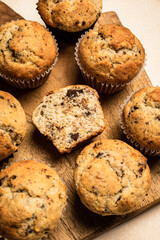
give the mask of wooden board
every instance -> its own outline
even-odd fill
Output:
[[[116,216],[102,217],[91,212],[81,203],[76,193],[73,181],[73,175],[76,159],[83,147],[76,150],[69,154],[61,155],[59,154],[50,141],[40,134],[38,130],[33,125],[31,119],[31,115],[33,111],[40,102],[42,98],[48,91],[73,84],[84,84],[82,77],[74,59],[74,45],[70,44],[65,44],[59,43],[60,52],[59,59],[55,67],[51,73],[46,83],[37,89],[29,90],[20,90],[13,88],[0,79],[0,89],[11,93],[20,101],[27,115],[27,133],[23,142],[16,153],[10,159],[14,160],[29,159],[40,159],[50,164],[55,169],[66,184],[68,197],[66,209],[63,216],[54,232],[52,234],[50,239],[54,239],[58,240],[65,239],[91,239],[101,233],[139,214],[154,205],[160,202],[160,158],[149,158],[148,162],[151,169],[152,179],[151,188],[140,209],[133,213],[122,216]],[[100,99],[104,111],[106,128],[104,132],[99,136],[91,140],[90,142],[98,139],[109,138],[116,138],[126,141],[119,124],[119,118],[120,108],[126,97],[136,90],[145,86],[152,85],[145,71],[144,70],[139,78],[128,86],[122,92],[109,96],[101,96]],[[16,13],[0,1],[0,24],[10,20],[21,18]],[[121,24],[115,12],[103,13],[99,20],[99,24],[114,23]]]

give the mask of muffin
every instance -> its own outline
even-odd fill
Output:
[[[57,59],[57,50],[56,43],[49,31],[43,26],[36,22],[24,20],[19,20],[17,21],[12,21],[0,26],[0,74],[7,82],[15,87],[20,88],[34,88],[39,86],[47,80],[47,76],[53,67]]]
[[[35,109],[32,115],[32,119],[34,124],[39,130],[43,134],[49,138],[60,153],[71,152],[73,148],[81,143],[86,140],[101,133],[104,129],[104,116],[98,97],[97,91],[87,86],[81,85],[73,85],[48,93],[43,99],[39,106]]]
[[[84,30],[88,29],[95,24],[101,13],[102,9],[102,0],[74,0],[70,1],[64,0],[59,1],[55,0],[39,0],[37,6],[38,11],[40,15],[46,24],[52,28],[53,32],[56,36],[58,38],[62,41],[74,41],[77,37],[81,35]]]
[[[125,133],[130,140],[133,145],[145,154],[150,155],[160,155],[160,87],[146,87],[139,90],[133,94],[125,105],[123,110],[122,117],[122,127]]]
[[[134,36],[128,28],[114,24],[107,24],[99,27],[90,31],[83,36],[79,41],[76,46],[76,52],[75,52],[77,64],[78,64],[87,83],[98,90],[103,93],[113,93],[119,91],[125,87],[127,83],[128,83],[136,77],[142,68],[145,60],[145,52],[143,47],[139,40]]]
[[[108,215],[122,215],[136,210],[141,204],[144,198],[147,193],[151,183],[151,177],[149,168],[147,164],[147,159],[139,152],[126,143],[119,140],[105,139],[103,140],[94,142],[87,146],[80,154],[77,159],[75,174],[75,184],[77,192],[83,204],[92,211],[103,216]]]
[[[0,160],[3,160],[17,150],[19,145],[22,141],[25,135],[26,131],[26,116],[24,111],[19,101],[13,96],[9,93],[8,92],[0,91]]]
[[[0,172],[0,217],[0,234],[8,239],[21,240],[38,240],[47,234],[53,231],[59,220],[62,214],[62,211],[66,203],[66,190],[64,185],[56,172],[45,164],[32,160],[26,160],[17,162],[10,166],[6,169]]]

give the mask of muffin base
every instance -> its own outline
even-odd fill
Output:
[[[132,95],[136,92],[138,91],[138,90],[134,92],[129,96],[127,98],[121,106],[120,119],[120,124],[121,128],[129,143],[136,149],[140,151],[143,155],[148,156],[160,156],[160,151],[147,148],[147,147],[141,145],[130,136],[127,131],[127,128],[124,123],[123,118],[123,111],[124,107],[127,103]]]

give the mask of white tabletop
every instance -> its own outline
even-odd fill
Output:
[[[147,60],[146,64],[145,69],[151,81],[154,86],[160,85],[160,43],[160,0],[103,0],[103,12],[110,11],[115,11],[118,15],[121,21],[124,26],[129,28],[139,39],[142,43],[145,49],[147,56]],[[160,205],[158,205],[129,221],[118,226],[96,238],[96,240],[102,240],[106,239],[113,240],[160,240]],[[8,5],[27,20],[33,20],[37,21],[42,24],[43,23],[36,10],[36,2],[39,0],[1,0]]]

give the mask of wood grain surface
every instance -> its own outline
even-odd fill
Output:
[[[48,91],[69,85],[76,84],[84,84],[82,77],[74,59],[74,45],[59,43],[59,58],[57,63],[45,84],[36,89],[30,90],[24,90],[16,89],[8,85],[0,78],[0,89],[12,93],[21,103],[27,116],[27,133],[25,138],[17,152],[12,155],[9,160],[12,161],[24,159],[40,159],[51,165],[60,175],[67,187],[67,194],[68,196],[67,205],[62,218],[57,227],[48,239],[64,240],[73,239],[91,239],[101,233],[137,215],[156,204],[160,201],[160,158],[148,158],[148,162],[151,170],[152,180],[151,188],[148,195],[144,200],[140,209],[133,213],[122,216],[116,216],[102,217],[89,211],[80,201],[76,193],[73,180],[73,175],[76,159],[83,147],[75,150],[71,154],[60,155],[51,142],[41,135],[32,123],[31,119],[31,115],[33,111],[41,101],[43,97]],[[88,143],[99,139],[110,138],[120,139],[126,141],[121,129],[119,121],[119,117],[121,106],[128,95],[129,95],[134,91],[146,86],[150,86],[151,83],[145,71],[143,71],[140,77],[134,81],[122,91],[111,96],[103,95],[100,96],[100,100],[104,111],[106,128],[104,132],[99,136],[89,141]],[[0,24],[13,19],[18,19],[21,17],[3,3],[0,0]],[[115,12],[106,12],[108,13],[103,13],[97,24],[114,23],[121,24],[119,19]]]

